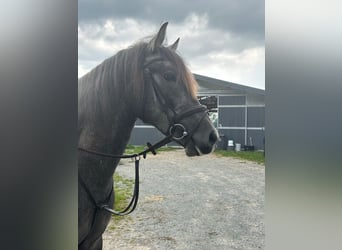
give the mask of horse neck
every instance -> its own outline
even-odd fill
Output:
[[[127,144],[136,119],[136,115],[132,110],[134,100],[123,94],[121,86],[122,82],[114,82],[110,76],[113,74],[99,76],[99,72],[105,72],[104,67],[100,65],[84,78],[79,81],[79,146],[91,150],[118,155],[122,154]],[[100,180],[99,185],[111,179],[119,159],[115,159],[113,165],[113,159],[88,155],[86,160],[79,162],[79,167],[81,171],[89,172],[93,175],[97,175],[97,179]],[[91,157],[97,159],[89,161]]]

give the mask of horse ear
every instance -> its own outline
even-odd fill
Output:
[[[175,51],[176,50],[177,50],[180,38],[179,38],[171,45],[167,47]]]
[[[149,47],[151,48],[152,52],[155,52],[156,48],[162,46],[163,43],[165,38],[167,25],[168,25],[168,22],[165,22],[161,27],[158,32],[151,40],[149,43]]]

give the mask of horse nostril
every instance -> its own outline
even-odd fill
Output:
[[[214,131],[212,131],[209,136],[209,144],[211,145],[213,145],[217,142],[218,138],[217,133]]]

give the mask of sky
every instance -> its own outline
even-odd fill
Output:
[[[182,57],[191,71],[197,74],[236,83],[261,89],[265,89],[265,6],[263,0],[174,0],[170,1],[152,0],[103,0],[99,1],[87,0],[79,0],[78,8],[79,12],[78,19],[78,77],[82,76],[104,60],[112,56],[120,50],[124,49],[143,38],[154,35],[165,20],[169,22],[167,30],[167,43],[171,44],[180,36],[180,42],[178,48],[178,52]]]

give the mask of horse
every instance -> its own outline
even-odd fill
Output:
[[[162,25],[157,33],[149,38],[138,42],[105,60],[78,80],[78,122],[79,148],[110,154],[122,155],[129,140],[132,130],[137,119],[141,119],[144,123],[153,125],[162,133],[184,147],[187,156],[197,156],[210,153],[214,150],[218,137],[217,131],[211,122],[207,114],[207,110],[201,106],[196,96],[197,83],[190,71],[176,51],[179,43],[179,37],[172,45],[166,46],[164,42],[168,23]],[[78,249],[102,249],[102,236],[111,218],[111,214],[95,205],[99,201],[104,202],[107,207],[113,208],[114,201],[113,186],[113,175],[120,159],[105,158],[100,155],[79,151],[78,156],[78,173],[79,177],[78,192]],[[84,185],[79,184],[82,177]],[[174,131],[178,131],[176,136]]]

